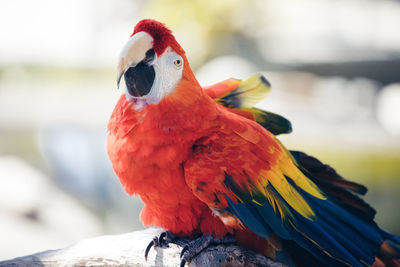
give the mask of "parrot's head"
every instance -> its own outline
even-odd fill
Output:
[[[123,48],[120,55],[117,70],[117,83],[120,84],[122,77],[124,77],[126,93],[126,97],[128,101],[134,101],[139,109],[150,104],[157,104],[166,97],[173,94],[176,90],[179,84],[187,82],[197,85],[199,85],[190,68],[186,57],[185,52],[175,39],[171,31],[163,23],[148,19],[143,19],[135,26],[134,31],[130,38]]]

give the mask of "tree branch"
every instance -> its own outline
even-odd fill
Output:
[[[103,236],[82,240],[74,245],[63,249],[45,251],[34,254],[0,262],[0,267],[21,266],[112,266],[179,266],[180,262],[180,255],[181,247],[171,244],[169,248],[165,249],[157,248],[151,249],[147,262],[144,259],[144,249],[154,236],[157,236],[163,231],[158,228],[149,228],[149,229],[118,235]],[[282,267],[287,266],[280,263],[275,262],[261,255],[241,247],[234,245],[218,245],[206,249],[193,259],[189,266],[253,266]]]

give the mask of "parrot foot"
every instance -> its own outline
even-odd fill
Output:
[[[188,262],[189,262],[202,251],[211,245],[224,244],[236,243],[236,241],[234,237],[229,235],[222,238],[216,238],[209,235],[204,235],[187,243],[183,248],[181,252],[181,260],[180,267],[184,267],[187,261]]]
[[[173,234],[169,231],[164,231],[166,232],[162,232],[159,236],[155,236],[152,241],[148,244],[145,250],[145,260],[147,261],[149,250],[153,247],[167,248],[169,247],[169,243],[173,243],[183,247],[188,243],[188,239],[182,238],[180,238]]]

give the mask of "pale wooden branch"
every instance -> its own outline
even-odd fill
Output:
[[[154,236],[158,236],[163,230],[156,228],[149,228],[149,229],[118,235],[102,236],[83,240],[72,246],[62,249],[46,251],[5,261],[0,262],[0,267],[21,266],[112,266],[179,266],[181,247],[171,244],[170,248],[164,249],[157,248],[151,249],[147,262],[144,258],[144,249]],[[259,266],[282,267],[286,266],[241,247],[234,245],[217,245],[219,246],[209,247],[192,260],[189,266]]]

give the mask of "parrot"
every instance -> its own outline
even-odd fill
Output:
[[[176,40],[171,30],[162,23],[151,19],[143,19],[137,23],[132,34],[120,53],[117,68],[117,87],[124,79],[124,89],[108,121],[107,152],[114,170],[127,194],[139,196],[145,205],[139,215],[144,226],[157,226],[167,230],[163,237],[169,234],[175,238],[220,240],[229,235],[240,245],[274,259],[281,250],[289,255],[293,266],[399,266],[400,238],[379,227],[374,220],[376,211],[360,197],[368,191],[363,185],[346,180],[331,167],[304,152],[287,150],[276,135],[291,133],[292,129],[290,121],[280,115],[253,107],[270,92],[271,85],[263,75],[254,75],[246,80],[228,79],[210,86],[201,87],[190,66],[184,50]],[[182,266],[198,252],[193,242],[183,249]],[[158,245],[156,240],[149,245]]]

